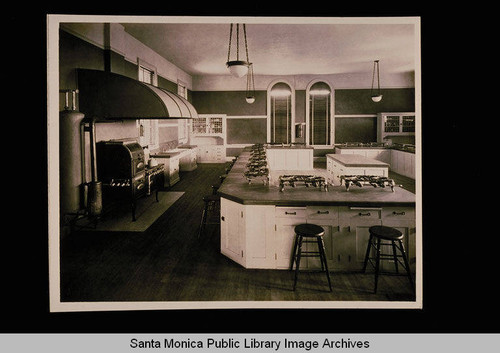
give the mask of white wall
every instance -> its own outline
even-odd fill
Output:
[[[277,76],[262,76],[256,75],[254,79],[256,90],[266,90],[271,82],[279,78],[282,78],[289,82],[293,82],[295,90],[305,90],[308,84],[315,79],[320,79],[326,81],[335,89],[371,89],[372,75],[371,73],[367,75],[356,74],[309,75]],[[213,91],[242,90],[246,90],[246,77],[242,78],[237,78],[227,75],[212,75],[208,76],[193,76],[193,91]],[[381,88],[411,88],[415,87],[414,76],[414,72],[408,72],[399,74],[382,74],[380,78],[381,82]]]

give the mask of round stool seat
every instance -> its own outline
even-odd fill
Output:
[[[389,240],[401,240],[403,237],[402,232],[394,228],[386,226],[373,226],[369,228],[369,232],[374,236],[384,239]]]
[[[324,230],[321,226],[314,224],[300,224],[294,227],[296,235],[307,237],[322,236],[324,235]]]
[[[207,195],[203,197],[203,201],[206,202],[214,202],[219,200],[220,198],[220,196],[218,195]]]

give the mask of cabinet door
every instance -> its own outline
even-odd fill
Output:
[[[228,257],[238,263],[244,265],[244,253],[243,249],[245,224],[244,219],[243,205],[221,198],[221,252]]]
[[[415,209],[408,207],[393,207],[389,208],[383,208],[382,215],[382,224],[391,227],[395,228],[402,232],[403,236],[403,245],[407,254],[412,271],[415,272],[416,252],[416,232]],[[383,270],[394,271],[394,266],[393,261],[387,260]]]
[[[382,161],[382,162],[390,164],[391,162],[391,150],[383,150],[379,153],[378,157],[378,160]]]
[[[410,160],[409,177],[415,179],[416,179],[416,168],[415,163],[416,165],[415,158],[415,154],[411,153],[410,154]]]
[[[380,150],[367,149],[365,153],[365,156],[368,158],[379,160],[380,152],[381,154]]]
[[[309,170],[313,169],[313,154],[312,150],[298,150],[298,162],[297,160],[298,166],[298,170]]]
[[[393,172],[400,174],[401,168],[400,164],[402,163],[401,156],[402,151],[394,150],[395,149],[391,150],[391,162],[390,167]]]
[[[220,163],[225,161],[225,147],[223,146],[218,146],[218,145],[214,147],[213,161]]]
[[[272,169],[279,170],[285,170],[286,168],[285,151],[283,150],[274,150],[273,157],[273,163],[274,167],[272,167]]]
[[[344,207],[339,212],[340,224],[342,231],[347,231],[354,240],[350,244],[355,247],[349,250],[348,257],[350,254],[352,261],[351,268],[362,268],[363,261],[365,256],[369,238],[369,228],[372,226],[381,224],[381,208],[359,207]]]
[[[364,173],[364,175],[368,175],[383,176],[388,176],[387,170],[383,168],[365,168]]]
[[[298,164],[298,159],[299,155],[298,150],[285,150],[284,157],[285,155],[285,169],[290,170],[298,170],[299,162]]]
[[[334,252],[337,251],[337,245],[334,246],[336,236],[339,231],[338,214],[338,207],[332,206],[307,206],[306,222],[321,226],[325,231],[323,238],[325,249],[325,253],[329,267],[332,267],[331,264],[334,258]],[[321,268],[321,263],[319,258],[304,258],[304,266],[310,269],[317,269]],[[309,251],[318,251],[318,246],[314,243],[309,243],[304,247]]]
[[[276,253],[276,268],[282,269],[286,269],[290,267],[291,259],[295,237],[295,233],[294,229],[297,224],[306,223],[305,208],[281,207],[275,207],[276,227],[275,237]]]
[[[245,207],[245,216],[248,221],[245,224],[245,241],[246,255],[244,256],[246,260],[246,268],[274,268],[277,256],[274,243],[275,237],[275,223],[274,210],[275,206],[250,205]]]

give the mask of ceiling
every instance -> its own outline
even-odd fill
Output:
[[[253,63],[255,75],[341,74],[372,73],[374,60],[380,60],[380,73],[399,73],[415,71],[417,47],[416,32],[416,20],[412,18],[359,18],[355,19],[337,18],[303,18],[299,20],[282,18],[203,18],[189,19],[161,18],[163,21],[123,23],[125,31],[187,73],[193,76],[206,75],[224,75],[228,73],[225,64],[228,58],[230,21],[246,24],[249,61]],[[242,29],[240,25],[240,36],[239,57],[241,61],[246,59]],[[236,60],[235,26],[234,25],[230,60]]]

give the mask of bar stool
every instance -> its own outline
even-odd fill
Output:
[[[211,186],[212,190],[212,195],[217,195],[218,191],[219,187],[220,189],[221,184],[215,184]]]
[[[375,278],[374,293],[377,292],[378,279],[380,266],[380,259],[392,259],[394,262],[396,273],[399,273],[398,262],[405,268],[407,276],[409,280],[413,290],[415,289],[407,256],[402,243],[403,235],[400,231],[394,228],[386,226],[373,226],[368,229],[370,234],[363,267],[363,273],[365,273],[368,261],[375,269]],[[392,254],[381,252],[381,246],[390,246],[392,249]],[[371,249],[375,249],[375,264],[373,264],[370,254]],[[403,263],[398,259],[403,258]],[[396,254],[399,249],[400,255]],[[382,240],[389,241],[382,243]]]
[[[311,224],[300,224],[294,227],[295,235],[295,239],[290,270],[293,270],[294,262],[296,267],[293,288],[295,290],[297,282],[300,265],[300,261],[302,257],[319,257],[321,264],[321,271],[326,271],[326,274],[328,281],[330,291],[332,291],[331,282],[325,253],[323,240],[324,230],[321,226],[315,224]],[[302,243],[316,243],[318,247],[318,251],[302,251]]]
[[[198,239],[205,230],[207,224],[220,224],[220,221],[214,222],[216,221],[208,222],[209,218],[215,218],[216,213],[219,220],[219,212],[220,196],[211,194],[212,195],[207,195],[203,197],[204,205],[201,222],[199,230]]]

